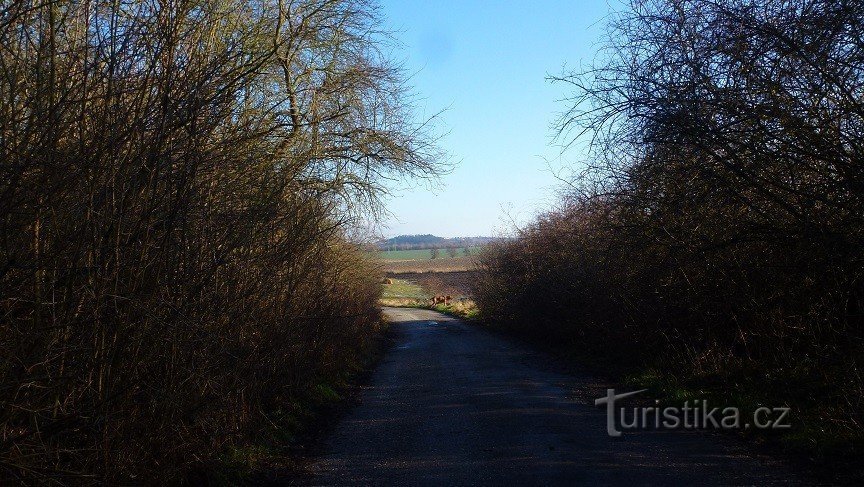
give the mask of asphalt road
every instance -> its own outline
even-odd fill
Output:
[[[594,406],[594,399],[604,396],[606,386],[587,375],[564,374],[549,366],[546,357],[503,337],[428,310],[385,309],[395,328],[396,341],[362,392],[359,404],[345,415],[323,446],[323,454],[311,465],[311,476],[302,483],[314,485],[753,485],[799,483],[783,464],[748,453],[739,441],[728,436],[689,431],[631,431],[616,439],[607,436],[605,408]]]

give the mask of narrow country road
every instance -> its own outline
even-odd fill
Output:
[[[746,454],[734,438],[684,431],[651,431],[625,432],[621,438],[607,437],[605,409],[593,405],[594,399],[605,395],[605,385],[585,376],[564,375],[545,365],[543,356],[497,335],[431,311],[414,309],[385,309],[395,328],[396,342],[373,375],[356,408],[348,412],[325,443],[323,454],[313,463],[307,483],[313,485],[689,485],[756,485],[797,483],[781,464]]]

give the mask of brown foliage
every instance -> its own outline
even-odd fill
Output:
[[[0,478],[34,482],[127,481],[154,483],[177,479],[192,469],[204,469],[232,448],[271,432],[310,386],[340,377],[358,358],[380,319],[375,303],[380,290],[373,271],[343,235],[347,225],[364,213],[376,210],[383,182],[400,175],[430,175],[437,168],[430,139],[408,119],[400,75],[379,52],[373,9],[360,0],[318,0],[291,2],[208,0],[185,2],[60,1],[4,2],[0,16],[0,236]]]
[[[864,110],[860,96],[864,71],[864,6],[858,2],[661,0],[633,3],[632,9],[613,18],[604,64],[559,79],[575,86],[573,109],[561,120],[562,137],[590,133],[594,150],[593,164],[575,178],[562,206],[521,231],[516,241],[494,244],[482,257],[477,299],[484,314],[507,326],[544,337],[574,341],[625,364],[659,367],[673,374],[736,376],[729,384],[751,383],[772,394],[772,401],[816,408],[831,421],[796,426],[841,431],[843,437],[861,437],[864,340],[864,220],[862,173]]]

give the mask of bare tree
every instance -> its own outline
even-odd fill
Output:
[[[491,322],[591,346],[642,368],[652,367],[690,380],[687,370],[738,371],[756,386],[771,386],[765,377],[820,377],[804,386],[807,392],[774,389],[774,400],[804,403],[799,397],[829,394],[840,406],[830,413],[823,409],[813,414],[831,417],[832,442],[841,437],[850,444],[860,437],[861,401],[847,399],[850,390],[864,391],[858,364],[864,332],[864,178],[864,107],[861,96],[864,80],[864,2],[816,0],[639,0],[611,18],[608,35],[596,65],[554,78],[574,91],[559,125],[559,141],[567,146],[584,139],[592,147],[587,169],[575,172],[560,207],[522,229],[516,242],[494,244],[481,258],[479,302]]]
[[[380,197],[394,178],[432,176],[442,167],[431,124],[413,118],[403,74],[388,57],[375,6],[360,0],[139,2],[38,0],[6,3],[0,9],[0,236],[0,410],[0,478],[26,482],[177,483],[187,471],[217,462],[227,448],[264,440],[289,413],[284,408],[316,382],[336,377],[362,353],[379,320],[376,302],[379,286],[358,250],[345,237],[350,225],[380,212]]]

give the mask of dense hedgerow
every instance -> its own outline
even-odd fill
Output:
[[[561,206],[520,231],[516,240],[495,245],[483,256],[478,303],[490,322],[577,346],[636,370],[657,369],[680,379],[697,378],[698,387],[719,383],[724,394],[761,394],[758,400],[792,404],[799,413],[795,431],[814,430],[853,449],[850,439],[861,438],[864,344],[864,112],[861,95],[864,84],[864,6],[860,2],[660,0],[633,3],[632,9],[612,17],[608,43],[592,69],[558,78],[575,88],[572,108],[561,117],[561,136],[592,135],[593,156],[563,199]]]
[[[345,236],[354,224],[378,208],[378,198],[391,178],[432,175],[439,164],[430,136],[413,121],[400,72],[381,52],[386,36],[377,29],[376,8],[361,0],[312,0],[295,2],[218,0],[108,2],[99,0],[5,2],[0,10],[0,349],[0,479],[33,482],[175,483],[193,471],[204,471],[233,451],[272,433],[311,388],[337,380],[358,361],[379,325],[378,284],[368,263]]]

